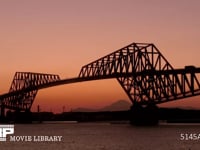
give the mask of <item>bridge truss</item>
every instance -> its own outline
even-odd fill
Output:
[[[6,108],[16,110],[30,110],[36,95],[38,91],[38,86],[39,86],[53,82],[59,81],[60,79],[61,78],[57,75],[47,74],[36,73],[24,72],[16,72],[10,88],[9,93],[5,94],[6,95],[1,96],[1,105]]]
[[[189,66],[183,69],[174,69],[170,63],[167,60],[155,46],[154,44],[138,43],[133,43],[129,45],[108,55],[97,60],[82,67],[81,71],[79,75],[80,78],[99,78],[108,76],[112,76],[116,77],[118,81],[126,93],[129,97],[133,104],[138,103],[142,105],[146,105],[150,103],[156,104],[192,96],[199,95],[200,93],[200,85],[198,75],[200,73],[200,69],[192,66]]]
[[[34,73],[28,72],[17,72],[15,75],[9,91],[9,92],[0,96],[0,104],[1,108],[24,111],[22,110],[30,110],[38,90],[44,88],[65,84],[94,80],[107,79],[112,78],[116,78],[134,105],[135,104],[145,105],[152,104],[157,104],[179,99],[193,96],[200,95],[200,69],[193,66],[188,66],[182,69],[174,69],[172,66],[156,47],[154,44],[144,43],[133,43],[112,53],[88,64],[82,67],[78,77],[69,79],[65,79],[61,80],[58,75]]]

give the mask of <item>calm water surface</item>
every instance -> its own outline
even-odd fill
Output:
[[[62,141],[60,142],[13,142],[9,141],[9,136],[7,142],[0,142],[0,150],[34,150],[38,149],[43,150],[43,149],[54,150],[114,150],[200,150],[200,140],[180,140],[181,136],[180,133],[191,133],[200,134],[200,124],[162,124],[158,126],[152,127],[138,127],[132,126],[128,124],[121,124],[99,123],[59,123],[55,123],[35,124],[27,124],[29,125],[19,124],[15,125],[15,136],[23,136],[21,135],[30,136],[38,136],[45,135],[52,136],[56,135],[63,136]]]

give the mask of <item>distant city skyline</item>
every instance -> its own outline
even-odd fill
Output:
[[[1,57],[0,62],[1,66],[0,77],[0,94],[8,92],[14,75],[16,71],[38,72],[45,73],[59,74],[61,78],[77,77],[82,66],[90,62],[108,54],[133,42],[154,43],[172,65],[174,68],[184,68],[185,65],[193,65],[200,67],[199,51],[200,47],[199,43],[200,35],[200,20],[199,16],[200,12],[200,1],[196,0],[172,0],[166,1],[154,0],[150,1],[140,0],[100,0],[87,0],[83,1],[79,0],[42,0],[38,1],[30,0],[21,0],[15,1],[8,0],[0,2],[0,17],[1,21],[0,30],[0,47]],[[56,112],[62,111],[62,107],[65,106],[66,111],[71,109],[80,107],[93,108],[100,108],[121,99],[129,100],[127,96],[116,80],[111,80],[93,81],[56,87],[51,88],[39,91],[37,96],[33,104],[33,110],[37,109],[38,103],[43,110],[47,111],[51,109]],[[181,100],[163,105],[165,106],[190,106],[200,108],[200,104],[199,97],[195,97],[189,100]]]

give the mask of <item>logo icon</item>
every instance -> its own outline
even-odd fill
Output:
[[[6,136],[9,134],[14,134],[14,125],[0,125],[0,141],[6,141]]]

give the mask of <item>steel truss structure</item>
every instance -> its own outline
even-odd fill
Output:
[[[156,47],[153,43],[133,43],[112,53],[88,64],[82,67],[78,77],[74,78],[66,79],[61,80],[58,75],[49,74],[45,74],[26,72],[17,72],[15,75],[9,91],[9,92],[0,96],[0,103],[1,109],[5,108],[15,110],[23,111],[30,110],[33,103],[35,97],[39,89],[41,89],[64,84],[94,80],[107,79],[112,78],[116,78],[132,102],[133,104],[146,105],[153,104],[157,104],[179,99],[193,96],[200,95],[200,69],[193,66],[187,66],[182,69],[174,69],[172,66]]]
[[[100,78],[103,76],[115,76],[122,87],[132,102],[133,104],[138,103],[142,105],[146,105],[151,103],[156,104],[166,102],[172,100],[193,96],[200,94],[200,84],[197,75],[200,71],[200,69],[193,66],[188,66],[183,69],[174,69],[172,66],[156,47],[154,44],[142,43],[133,43],[129,45],[108,55],[97,60],[82,67],[81,71],[79,75],[80,78]]]
[[[36,95],[38,91],[38,86],[39,86],[50,83],[55,82],[60,80],[60,78],[58,75],[48,74],[35,73],[27,72],[16,72],[8,94],[0,98],[3,98],[3,102],[2,100],[1,103],[6,108],[16,110],[30,110]]]

